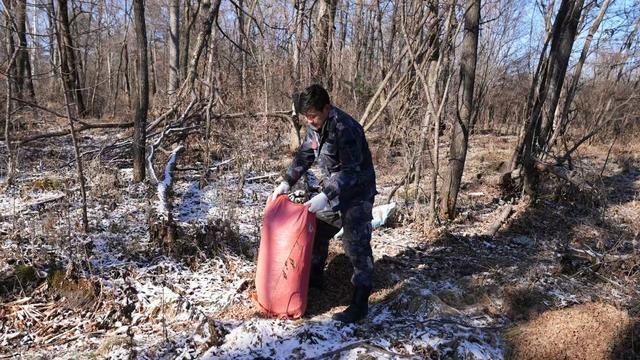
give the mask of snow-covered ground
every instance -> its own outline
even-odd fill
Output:
[[[507,295],[522,289],[541,294],[540,307],[560,308],[593,300],[594,292],[602,302],[626,303],[633,293],[602,281],[598,283],[559,272],[555,248],[533,237],[517,233],[517,227],[493,238],[480,236],[505,205],[484,191],[468,191],[461,196],[462,220],[448,226],[441,234],[426,235],[419,226],[381,227],[374,231],[372,243],[377,271],[376,286],[368,319],[357,325],[344,325],[330,319],[332,314],[345,306],[344,297],[316,293],[308,302],[330,302],[299,320],[268,319],[258,313],[251,300],[263,206],[274,185],[267,179],[239,184],[238,173],[220,171],[213,182],[200,189],[197,174],[181,173],[173,186],[173,215],[179,225],[204,225],[211,220],[228,219],[239,233],[239,239],[222,239],[214,255],[197,254],[192,262],[165,255],[148,236],[148,210],[157,206],[146,185],[133,184],[131,169],[109,171],[107,184],[90,183],[89,219],[92,231],[86,235],[80,234],[77,191],[69,191],[61,184],[37,188],[30,185],[34,179],[48,178],[51,174],[19,179],[18,184],[0,196],[1,271],[7,273],[20,264],[34,264],[41,285],[29,293],[14,293],[0,305],[0,357],[36,358],[181,359],[329,358],[356,359],[366,354],[374,358],[424,358],[501,359],[508,349],[503,334],[518,316]],[[54,286],[55,265],[75,265],[61,270],[89,280],[91,290],[84,301],[81,285]],[[348,267],[342,277],[327,279],[331,286],[348,280]],[[562,216],[562,207],[549,207],[549,212]],[[333,256],[341,252],[338,240],[332,248]],[[522,209],[516,209],[516,222],[524,218]]]
[[[7,354],[42,355],[55,351],[60,358],[76,358],[79,354],[110,358],[128,358],[132,352],[140,358],[310,358],[333,354],[352,359],[365,352],[377,357],[420,356],[434,352],[484,359],[502,357],[502,345],[498,330],[489,322],[457,313],[454,318],[431,303],[410,311],[397,304],[403,296],[374,303],[368,320],[362,324],[346,326],[331,320],[331,311],[298,320],[267,319],[255,313],[249,296],[253,282],[256,251],[259,240],[262,208],[273,185],[265,182],[247,183],[239,191],[236,179],[231,175],[221,176],[217,182],[200,189],[196,181],[178,181],[174,187],[174,211],[178,222],[194,223],[222,217],[233,218],[237,223],[241,241],[251,245],[253,256],[224,252],[203,260],[193,267],[173,258],[161,255],[150,241],[146,226],[146,202],[144,186],[132,184],[130,170],[124,169],[118,174],[125,194],[120,201],[108,208],[99,203],[89,203],[90,224],[95,230],[85,236],[75,235],[71,238],[92,249],[86,253],[91,270],[85,274],[101,287],[100,295],[109,298],[96,301],[94,313],[67,311],[50,320],[65,318],[68,326],[59,328],[60,338],[39,336],[40,325],[38,319],[26,326],[19,321],[3,321],[1,346]],[[373,244],[376,260],[417,245],[416,237],[411,237],[411,230],[382,228],[374,231]],[[21,194],[2,196],[2,213],[12,213],[10,207],[29,212],[28,203],[64,193],[52,191],[38,191],[26,198]],[[407,286],[419,286],[422,295],[429,292],[430,283],[420,283],[419,279],[397,274],[397,278]],[[231,307],[244,309],[243,319],[235,319],[224,311]],[[64,229],[66,218],[60,217],[50,232]],[[48,230],[33,228],[31,236],[46,238]],[[17,243],[5,238],[3,246],[6,250]],[[47,294],[42,301],[65,301]],[[4,230],[10,233],[12,225],[10,221],[3,221]],[[212,329],[217,329],[222,336],[213,342]],[[75,216],[79,209],[69,208],[71,216]]]

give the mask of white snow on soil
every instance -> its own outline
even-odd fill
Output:
[[[146,219],[147,199],[144,186],[133,184],[130,170],[120,171],[120,179],[126,183],[125,195],[108,209],[98,204],[90,204],[89,212],[91,225],[97,230],[84,237],[76,234],[80,242],[92,245],[88,259],[93,269],[91,276],[98,278],[106,293],[111,293],[121,307],[131,306],[130,322],[119,319],[103,333],[87,336],[79,329],[73,330],[78,339],[55,346],[32,348],[25,354],[36,356],[56,351],[56,357],[74,359],[80,354],[112,359],[126,359],[133,350],[139,359],[201,359],[309,358],[320,357],[332,351],[340,358],[354,359],[365,352],[377,358],[393,358],[399,355],[420,358],[432,353],[466,359],[495,359],[504,357],[504,348],[499,329],[500,319],[480,318],[474,310],[454,312],[437,302],[425,304],[417,311],[408,311],[402,301],[413,301],[403,296],[373,304],[367,321],[359,325],[344,325],[331,320],[331,312],[297,320],[268,319],[257,317],[246,320],[217,318],[219,314],[233,306],[253,307],[246,288],[253,282],[263,207],[274,185],[267,182],[247,182],[239,189],[238,178],[230,174],[220,174],[214,182],[200,189],[197,179],[173,183],[174,217],[178,223],[203,224],[212,219],[227,218],[238,224],[240,240],[250,245],[254,252],[248,256],[224,253],[200,261],[194,269],[171,257],[158,255],[150,257],[156,245],[149,241]],[[374,230],[372,245],[376,261],[385,256],[392,256],[420,244],[420,237],[407,228],[382,228]],[[448,287],[455,290],[455,284],[427,282],[420,278],[396,279],[416,289],[416,296],[428,298],[436,291]],[[223,334],[218,346],[211,344],[212,335],[207,321],[213,321]],[[18,202],[17,197],[1,196],[0,210],[5,210]],[[56,195],[42,192],[30,195],[35,199]],[[73,323],[82,322],[76,313],[67,320]],[[95,314],[100,321],[108,321],[108,314]],[[17,246],[8,240],[3,240],[3,246]],[[433,247],[428,251],[437,252],[443,248]],[[57,226],[62,228],[65,222],[61,219]],[[7,221],[1,221],[2,226],[9,226]]]

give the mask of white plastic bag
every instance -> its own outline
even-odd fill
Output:
[[[377,206],[372,209],[372,213],[373,219],[371,220],[372,228],[374,229],[381,226],[385,225],[389,217],[393,215],[397,206],[396,202],[391,202],[391,203],[384,205]],[[342,236],[343,232],[343,227],[335,236],[336,238]]]

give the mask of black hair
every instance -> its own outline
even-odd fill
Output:
[[[292,96],[293,102],[297,114],[303,114],[313,108],[318,111],[321,111],[325,105],[330,104],[330,97],[326,90],[320,84],[313,84],[306,88],[301,93],[297,93]]]

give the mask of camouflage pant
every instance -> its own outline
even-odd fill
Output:
[[[329,241],[343,226],[344,230],[342,237],[343,247],[347,256],[350,260],[354,271],[351,281],[355,286],[372,287],[373,261],[372,252],[370,244],[372,231],[371,223],[373,198],[370,201],[361,201],[353,204],[339,213],[327,210],[317,213],[317,227],[314,242],[312,261],[312,274],[321,272],[324,268],[328,253]]]

